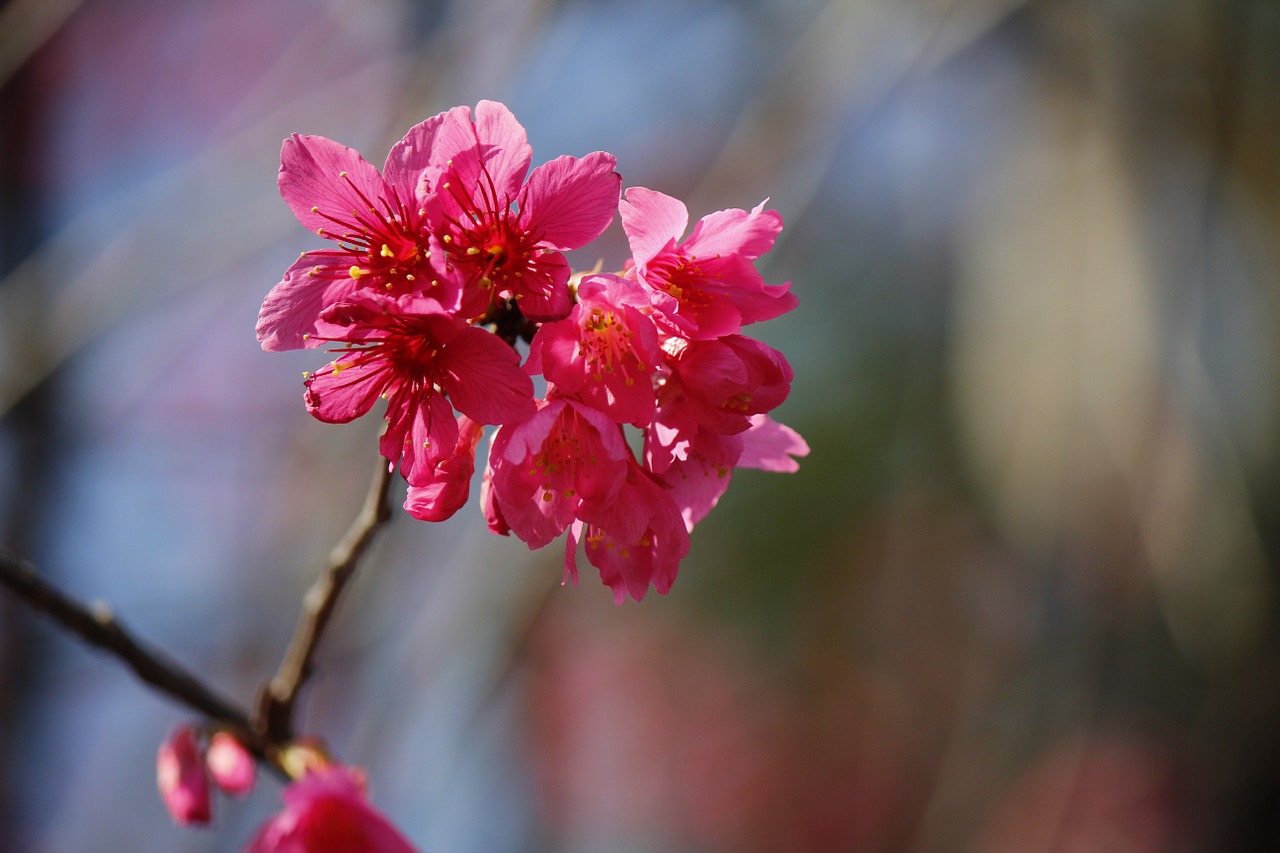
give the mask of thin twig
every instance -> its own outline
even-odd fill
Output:
[[[386,460],[379,456],[375,474],[362,509],[345,536],[329,555],[328,566],[305,595],[297,628],[277,673],[261,690],[253,723],[255,731],[269,742],[286,742],[292,738],[295,710],[299,694],[312,672],[314,657],[324,631],[336,607],[340,595],[378,529],[391,518],[391,509],[388,497],[392,473]]]
[[[67,595],[43,578],[25,561],[0,553],[0,582],[25,603],[48,616],[80,639],[113,655],[129,666],[140,679],[165,694],[216,722],[235,730],[242,735],[250,734],[250,721],[246,711],[217,694],[197,677],[159,651],[151,649],[133,637],[118,620],[109,606],[102,602],[83,604]],[[264,758],[269,750],[264,743],[254,738],[247,738],[247,744]]]

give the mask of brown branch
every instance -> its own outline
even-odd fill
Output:
[[[329,555],[328,566],[305,595],[297,628],[277,673],[260,691],[253,726],[256,733],[270,743],[283,743],[292,739],[295,710],[299,694],[312,672],[314,657],[323,633],[335,609],[340,596],[364,552],[380,527],[391,518],[391,509],[388,497],[392,471],[386,460],[379,455],[376,471],[362,509],[345,536]]]
[[[85,642],[112,654],[132,669],[141,680],[181,703],[244,736],[250,734],[250,720],[244,710],[217,694],[197,677],[159,651],[151,649],[133,637],[118,620],[109,606],[102,602],[85,605],[70,597],[44,579],[25,561],[0,553],[0,582],[25,603],[48,616]],[[269,747],[258,738],[246,737],[246,744],[262,757],[268,758]]]

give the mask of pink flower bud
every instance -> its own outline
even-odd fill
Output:
[[[256,781],[256,765],[252,756],[236,738],[227,732],[219,731],[212,736],[207,751],[205,759],[206,766],[213,780],[221,790],[235,797],[243,797],[251,791]]]
[[[246,849],[245,853],[389,853],[416,853],[415,849],[383,815],[372,808],[365,796],[363,774],[353,768],[335,764],[306,772],[302,778],[288,786],[283,793],[285,809],[269,821]]]
[[[197,728],[191,724],[177,727],[160,746],[157,759],[157,783],[162,798],[173,819],[182,825],[207,824],[211,818],[211,798],[209,782],[197,737]]]

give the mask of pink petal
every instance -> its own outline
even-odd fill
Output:
[[[353,149],[323,137],[294,134],[283,142],[278,182],[281,195],[302,224],[314,232],[324,231],[324,236],[339,238],[344,229],[328,216],[346,223],[352,220],[352,210],[367,212],[369,204],[387,196],[386,185],[378,171]]]
[[[749,212],[739,209],[726,209],[709,214],[696,224],[690,236],[681,246],[683,253],[700,258],[735,255],[753,260],[770,250],[783,227],[781,216],[774,210],[763,211],[760,206]]]
[[[500,201],[503,197],[514,200],[524,182],[532,157],[532,147],[528,144],[526,131],[503,103],[483,99],[477,105],[475,117],[475,131],[488,172],[497,187]]]
[[[409,409],[392,415],[393,420],[404,419],[408,424],[408,430],[388,428],[387,435],[398,432],[405,436],[402,445],[401,471],[407,481],[418,482],[424,477],[429,478],[436,464],[454,451],[458,438],[458,428],[453,409],[443,395],[432,390],[415,394],[407,405]],[[391,459],[385,452],[389,447],[383,446],[384,456]],[[389,414],[395,401],[389,401]]]
[[[396,188],[405,202],[410,203],[415,197],[423,171],[431,165],[437,148],[438,137],[445,125],[458,126],[460,116],[469,125],[469,117],[465,107],[456,107],[449,111],[440,113],[412,127],[401,141],[395,144],[389,152],[383,170],[383,177],[386,183]],[[467,140],[468,144],[473,142],[473,137]]]
[[[673,241],[678,241],[688,224],[688,212],[686,206],[677,199],[643,187],[632,187],[625,191],[625,199],[619,204],[619,214],[636,264],[642,266],[648,263]]]
[[[513,348],[490,332],[474,327],[463,327],[442,352],[447,376],[439,382],[458,411],[482,424],[503,424],[517,422],[530,416],[535,412],[533,380],[520,368],[520,357]]]
[[[561,250],[579,248],[599,236],[611,222],[619,201],[622,177],[615,172],[616,158],[604,152],[594,152],[581,159],[565,155],[542,165],[533,171],[524,189],[520,204],[519,227],[534,234],[542,243]]]
[[[751,417],[751,427],[740,435],[743,441],[743,451],[737,463],[738,467],[751,468],[768,471],[790,473],[798,470],[799,464],[793,457],[806,457],[810,451],[808,444],[794,429],[775,421],[763,413]]]
[[[309,412],[319,420],[328,423],[346,423],[368,412],[385,389],[385,367],[377,361],[358,361],[354,353],[341,355],[307,379],[306,403]]]
[[[258,340],[265,351],[280,351],[317,346],[324,342],[309,339],[317,333],[319,317],[325,310],[351,294],[358,287],[355,280],[326,269],[329,263],[316,264],[324,255],[308,253],[295,262],[286,272],[283,278],[268,294],[261,308],[256,328]]]

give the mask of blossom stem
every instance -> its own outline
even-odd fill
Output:
[[[275,676],[261,688],[252,724],[255,732],[269,743],[283,743],[292,739],[294,718],[298,698],[313,669],[314,658],[322,636],[335,610],[342,592],[376,533],[392,517],[388,491],[392,480],[392,471],[386,460],[379,455],[374,477],[362,509],[341,541],[330,553],[328,564],[304,597],[298,623],[287,651]]]

